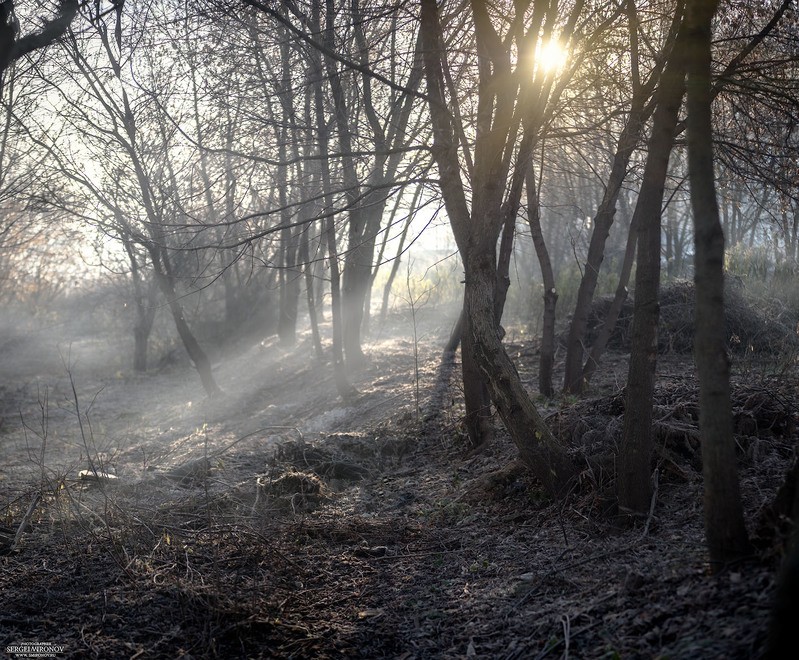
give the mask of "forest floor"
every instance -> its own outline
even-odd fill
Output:
[[[586,399],[561,398],[542,405],[582,471],[579,485],[564,502],[552,502],[515,460],[515,448],[500,429],[494,444],[471,456],[464,437],[458,363],[442,361],[441,348],[451,327],[420,318],[421,340],[413,343],[407,319],[398,324],[401,335],[378,337],[367,345],[368,365],[352,378],[360,396],[345,403],[335,393],[330,365],[317,362],[307,337],[289,351],[270,339],[217,362],[215,373],[226,394],[209,401],[188,364],[136,376],[122,370],[123,358],[113,343],[77,337],[57,351],[57,332],[20,332],[0,345],[0,546],[0,655],[10,646],[35,641],[63,646],[56,657],[145,658],[754,658],[764,649],[780,544],[768,537],[751,562],[710,574],[704,543],[694,364],[689,355],[666,354],[659,361],[656,488],[651,514],[632,529],[613,525],[610,470],[603,469],[619,438],[627,357],[612,352]],[[761,528],[796,449],[796,365],[787,372],[752,360],[735,368],[736,434],[747,520],[752,533]],[[505,341],[532,393],[535,389],[536,345],[512,330]],[[28,519],[27,530],[16,538],[21,521]]]

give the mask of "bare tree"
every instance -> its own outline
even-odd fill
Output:
[[[604,257],[606,243],[615,214],[618,198],[625,179],[633,152],[639,145],[647,123],[655,108],[652,96],[661,80],[664,64],[674,46],[680,11],[668,31],[660,53],[653,58],[654,62],[646,78],[641,76],[642,58],[639,48],[639,19],[635,1],[626,3],[629,35],[631,88],[630,108],[623,128],[620,132],[603,196],[592,222],[592,232],[586,260],[569,329],[565,366],[564,391],[578,393],[582,391],[586,383],[584,363],[584,350],[590,310],[598,282],[600,270]]]
[[[508,52],[494,27],[488,6],[480,1],[471,3],[472,23],[479,57],[478,72],[479,77],[473,167],[470,175],[471,205],[461,174],[457,120],[448,110],[442,27],[438,8],[433,0],[423,0],[421,7],[421,26],[429,108],[433,126],[433,154],[438,167],[440,184],[446,208],[465,269],[465,312],[469,322],[465,331],[474,343],[474,354],[499,414],[517,446],[524,461],[553,495],[563,495],[570,487],[574,466],[547,426],[523,387],[516,370],[503,346],[496,314],[497,286],[497,241],[507,215],[515,215],[518,210],[522,184],[531,156],[524,145],[532,143],[533,136],[525,133],[521,146],[516,142],[522,127],[522,118],[530,106],[516,106],[521,81],[513,76]],[[514,19],[509,20],[510,28],[508,39],[522,38],[526,5],[521,2]],[[512,175],[514,184],[510,198],[505,199],[505,185]],[[529,31],[536,36],[544,20],[542,14]],[[511,155],[521,151],[511,175]]]
[[[179,335],[209,396],[220,392],[212,373],[210,360],[192,331],[186,318],[177,288],[178,270],[173,263],[166,224],[175,226],[174,215],[179,207],[176,176],[168,155],[169,147],[164,126],[158,121],[145,130],[143,117],[146,100],[136,108],[131,98],[136,86],[123,77],[124,48],[129,44],[123,39],[123,5],[119,3],[110,14],[99,12],[97,7],[88,10],[83,19],[93,28],[80,35],[68,28],[65,47],[73,65],[61,83],[45,78],[64,104],[63,124],[70,125],[84,141],[84,148],[101,149],[106,161],[96,166],[105,170],[105,188],[96,173],[88,171],[76,143],[59,144],[55,136],[48,136],[50,151],[63,174],[86,191],[112,219],[113,234],[122,234],[146,250],[156,281],[165,297]],[[158,157],[154,157],[153,144],[159,144],[162,151]],[[125,206],[119,203],[122,196],[128,200]]]

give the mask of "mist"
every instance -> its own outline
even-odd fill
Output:
[[[799,532],[796,390],[799,385],[799,198],[796,193],[799,35],[788,2],[759,2],[417,2],[103,2],[0,2],[0,646],[11,656],[128,657],[777,657],[794,646]]]

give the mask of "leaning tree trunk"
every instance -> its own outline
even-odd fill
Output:
[[[503,345],[495,316],[496,264],[495,247],[490,239],[474,246],[465,262],[466,277],[465,300],[470,333],[474,344],[474,353],[497,411],[518,449],[521,459],[541,482],[548,493],[556,497],[563,497],[573,485],[575,469],[564,449],[552,434],[524,388],[514,365]]]
[[[407,217],[402,231],[395,256],[387,279],[383,289],[380,313],[380,325],[383,326],[387,316],[390,293],[400,265],[405,248],[408,233],[422,192],[424,188],[420,183],[414,193]],[[388,236],[388,228],[385,235]]]
[[[638,225],[638,243],[631,353],[626,390],[623,435],[619,460],[618,494],[621,515],[645,513],[650,505],[651,492],[652,414],[655,372],[657,363],[657,327],[659,316],[659,292],[661,245],[661,210],[666,176],[684,91],[685,63],[683,50],[684,30],[681,26],[676,43],[665,69],[657,95],[657,106],[655,111],[642,184],[632,222]]]
[[[712,568],[719,571],[726,563],[750,556],[751,550],[743,516],[736,462],[729,374],[730,366],[726,348],[724,325],[724,237],[719,216],[714,178],[711,105],[711,23],[718,4],[717,0],[691,0],[687,12],[688,46],[688,153],[695,240],[695,286],[696,294],[695,357],[699,381],[700,428],[702,443],[706,535]]]
[[[433,131],[432,153],[437,166],[443,199],[465,270],[465,311],[470,323],[469,333],[474,343],[474,355],[487,383],[491,397],[499,415],[517,447],[523,461],[553,497],[562,497],[570,490],[576,470],[564,449],[553,436],[527,393],[515,368],[502,343],[496,316],[496,296],[497,280],[496,243],[504,216],[501,208],[503,159],[500,155],[504,140],[501,131],[487,131],[483,121],[478,139],[479,157],[474,159],[474,170],[471,175],[472,207],[470,211],[462,178],[456,133],[445,97],[444,48],[441,25],[435,0],[421,0],[420,34],[427,85],[427,96]],[[508,98],[498,97],[500,123],[507,122],[512,109]],[[479,10],[480,31],[490,31],[490,20],[484,6],[474,4],[473,8]],[[482,84],[480,106],[485,113],[493,103],[486,86]],[[507,208],[508,213],[515,214],[516,208]]]
[[[596,371],[604,354],[621,312],[628,295],[628,286],[635,260],[635,256],[638,234],[638,224],[640,216],[636,217],[635,213],[630,224],[619,280],[614,297],[597,337],[592,346],[589,356],[583,368],[582,377],[583,387],[587,387]],[[667,172],[663,171],[664,178]]]
[[[639,24],[635,2],[625,2],[629,23],[632,93],[631,106],[626,124],[620,135],[604,194],[594,219],[585,268],[578,288],[577,299],[568,334],[565,364],[564,392],[582,393],[587,385],[585,378],[586,366],[583,359],[590,312],[598,282],[600,269],[604,258],[605,247],[614,218],[622,184],[628,171],[630,158],[639,143],[645,126],[655,107],[648,99],[662,78],[662,61],[668,59],[667,54],[675,42],[681,18],[681,11],[675,14],[658,63],[651,71],[646,81],[640,81],[639,50]]]
[[[192,332],[185,318],[182,307],[176,294],[166,255],[162,253],[163,249],[149,244],[148,249],[152,259],[154,271],[160,288],[166,299],[178,332],[183,344],[199,375],[204,388],[207,394],[212,397],[222,393],[213,376],[210,361]]]
[[[643,109],[644,99],[640,99],[633,110],[621,135],[603,199],[592,223],[593,227],[585,266],[578,290],[574,313],[570,322],[565,363],[564,392],[579,393],[583,392],[585,384],[582,378],[584,348],[592,302],[599,278],[600,269],[604,259],[605,247],[615,215],[617,202],[621,187],[627,172],[630,158],[639,141],[645,119]]]

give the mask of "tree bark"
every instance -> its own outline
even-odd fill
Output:
[[[136,321],[134,327],[134,371],[141,373],[147,372],[147,362],[149,337],[153,326],[156,311],[155,300],[155,290],[151,282],[145,283],[142,278],[140,264],[134,250],[134,245],[126,233],[120,231],[120,237],[129,259],[131,267],[131,277],[134,289],[134,300],[136,311]]]
[[[541,270],[544,293],[543,298],[544,302],[541,344],[539,356],[539,370],[538,385],[540,394],[550,399],[554,395],[553,378],[554,358],[556,345],[555,334],[556,313],[558,296],[553,268],[548,249],[544,237],[540,219],[540,206],[534,170],[530,167],[526,175],[527,200],[528,204],[528,221],[534,246]]]
[[[497,320],[497,240],[505,218],[518,212],[519,179],[515,177],[509,203],[502,204],[510,161],[505,149],[516,136],[513,121],[514,99],[490,84],[492,64],[500,71],[507,73],[509,55],[501,46],[484,4],[472,3],[480,66],[480,82],[477,114],[474,170],[471,176],[472,203],[470,209],[460,172],[456,131],[446,101],[442,31],[435,0],[422,0],[420,29],[433,136],[432,152],[439,171],[439,183],[454,236],[464,263],[465,275],[465,311],[469,326],[465,328],[474,347],[474,354],[498,413],[518,449],[522,460],[553,497],[563,497],[570,489],[576,471],[565,450],[553,436],[525,390],[517,372],[503,345]]]
[[[661,245],[661,217],[664,186],[685,86],[684,21],[664,71],[656,97],[657,101],[642,184],[632,222],[638,226],[638,243],[635,285],[635,300],[631,352],[626,390],[623,435],[619,460],[618,493],[621,516],[645,513],[649,508],[651,496],[652,411],[655,374],[657,362],[657,328],[659,316],[659,292]]]
[[[699,381],[700,430],[702,438],[705,526],[712,569],[720,570],[729,562],[739,560],[752,554],[744,521],[737,471],[729,377],[730,364],[726,349],[724,326],[719,320],[724,318],[724,236],[720,221],[715,187],[712,143],[711,24],[718,4],[717,0],[689,0],[687,15],[688,80],[687,84],[688,110],[687,118],[689,169],[695,240],[695,357]]]
[[[479,365],[476,354],[476,347],[473,323],[468,312],[464,316],[464,323],[460,342],[461,348],[462,376],[464,394],[465,416],[465,423],[470,445],[473,449],[493,442],[494,434],[491,416],[491,399],[484,374]],[[466,300],[463,307],[466,309]]]
[[[797,460],[786,477],[784,488],[793,480],[793,496],[788,504],[788,514],[793,522],[793,529],[788,541],[786,553],[782,563],[770,619],[766,652],[763,656],[763,660],[781,660],[786,657],[785,649],[792,649],[795,643],[796,623],[799,618],[799,484],[799,460]]]
[[[496,268],[493,250],[473,250],[467,270],[466,301],[467,317],[470,322],[467,328],[474,343],[474,351],[477,362],[484,375],[486,385],[498,413],[515,444],[523,461],[541,482],[548,493],[555,497],[564,497],[571,487],[576,471],[564,449],[552,434],[524,388],[514,365],[504,348],[494,314],[496,306],[495,299]]]
[[[169,306],[176,328],[185,348],[199,375],[203,386],[209,397],[214,397],[222,393],[213,376],[210,361],[192,332],[186,320],[174,287],[174,282],[168,260],[162,248],[150,243],[148,250],[152,259],[156,278]]]

